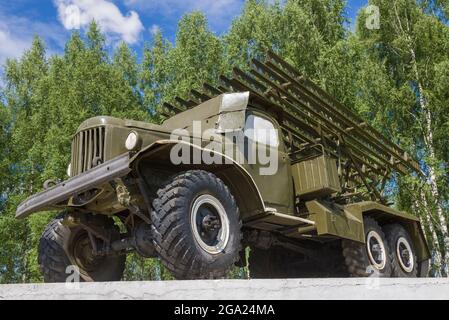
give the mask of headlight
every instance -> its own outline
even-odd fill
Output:
[[[128,136],[125,143],[125,148],[126,146],[127,150],[132,151],[138,148],[140,144],[140,138],[137,132],[133,131],[128,135]]]
[[[71,162],[68,166],[67,170],[67,174],[70,178],[71,176]]]

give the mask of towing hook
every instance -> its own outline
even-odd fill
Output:
[[[44,191],[45,190],[47,190],[54,186],[58,184],[59,181],[57,180],[50,179],[46,180],[43,184]]]

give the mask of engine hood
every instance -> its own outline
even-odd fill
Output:
[[[113,117],[107,116],[98,116],[96,117],[90,118],[81,123],[81,124],[78,128],[76,133],[87,129],[96,127],[101,126],[110,125],[120,127],[133,128],[152,131],[167,132],[173,131],[172,129],[165,125],[161,125],[153,124],[141,121],[130,120],[126,119],[121,119]]]

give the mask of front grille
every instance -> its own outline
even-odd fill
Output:
[[[71,168],[72,176],[74,176],[84,172],[103,162],[105,158],[105,127],[98,127],[91,129],[83,130],[76,134],[72,142],[72,153]]]

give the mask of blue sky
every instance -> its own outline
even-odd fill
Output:
[[[174,41],[177,22],[183,14],[196,10],[204,12],[208,19],[211,30],[218,34],[225,32],[234,18],[240,13],[243,6],[244,0],[18,0],[12,1],[0,0],[0,64],[3,64],[6,58],[12,58],[20,56],[30,45],[33,35],[37,34],[45,40],[48,48],[49,54],[61,52],[73,28],[78,27],[83,30],[92,19],[98,21],[102,29],[106,33],[109,45],[113,46],[121,41],[126,41],[136,52],[140,52],[144,42],[151,40],[152,34],[159,29],[170,41]],[[348,0],[347,12],[348,18],[354,19],[359,9],[367,4],[368,0]]]

